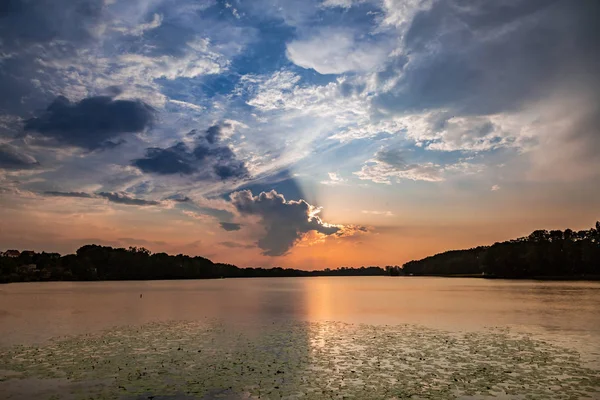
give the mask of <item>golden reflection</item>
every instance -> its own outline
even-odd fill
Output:
[[[305,296],[306,306],[306,318],[310,321],[328,321],[332,319],[332,313],[333,309],[332,300],[332,287],[328,278],[318,278],[314,279],[308,279],[304,280],[304,291],[307,295]],[[326,343],[332,338],[335,333],[328,324],[316,324],[310,335],[309,340],[310,345],[313,352],[325,347]]]

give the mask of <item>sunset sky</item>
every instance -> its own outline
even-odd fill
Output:
[[[453,248],[467,248],[526,235],[535,229],[588,229],[600,216],[600,2],[596,0],[419,1],[415,0],[7,0],[0,2],[0,251],[12,248],[69,253],[88,243],[122,247],[143,246],[154,252],[197,255],[242,266],[279,266],[309,269],[343,266],[392,265]]]

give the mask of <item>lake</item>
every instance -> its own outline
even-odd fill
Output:
[[[310,278],[260,278],[183,281],[77,282],[19,283],[0,286],[0,346],[5,367],[0,389],[15,399],[33,395],[60,398],[93,391],[110,398],[256,398],[260,391],[261,398],[328,398],[347,394],[360,398],[420,398],[519,398],[528,392],[551,398],[600,398],[600,282],[550,282],[444,278],[398,277],[314,277]],[[272,377],[258,377],[274,368]],[[178,364],[167,369],[167,358]],[[127,369],[135,364],[136,378]]]

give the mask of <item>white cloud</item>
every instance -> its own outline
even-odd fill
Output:
[[[361,3],[362,3],[366,0],[325,0],[321,5],[321,7],[326,8],[334,8],[338,7],[343,8],[349,8],[356,4]]]
[[[393,26],[399,29],[405,30],[415,15],[418,11],[426,9],[430,7],[432,0],[383,0],[382,7],[384,11],[384,15],[382,19],[381,24],[385,26]]]
[[[112,28],[114,30],[121,33],[130,35],[135,36],[141,36],[145,32],[157,28],[161,26],[163,19],[163,15],[154,13],[152,21],[147,22],[138,24],[131,27],[127,26],[117,25]]]
[[[192,103],[171,99],[169,99],[169,102],[181,107],[185,108],[190,109],[197,112],[201,112],[205,110],[205,107],[200,106]]]
[[[386,211],[368,210],[362,210],[361,212],[364,214],[374,215],[378,216],[382,216],[391,217],[395,215],[390,211]]]
[[[223,71],[228,65],[228,61],[219,53],[210,49],[210,40],[203,38],[199,38],[188,43],[186,54],[182,57],[175,57],[168,55],[153,57],[137,54],[126,54],[119,57],[117,65],[118,69],[117,74],[126,77],[136,77],[141,80],[151,80],[159,78],[164,78],[172,80],[182,77],[187,78],[193,78],[202,75],[213,74],[217,74]]]
[[[497,191],[501,189],[502,188],[498,185],[494,185],[491,187],[491,191]]]
[[[182,213],[187,216],[198,221],[206,223],[215,223],[217,219],[213,216],[205,214],[201,214],[196,212],[187,210],[183,210]]]
[[[442,181],[445,179],[441,176],[442,166],[433,163],[415,164],[407,164],[403,166],[397,165],[391,165],[387,163],[379,161],[373,161],[373,162],[363,166],[361,170],[353,173],[361,180],[370,180],[377,183],[391,184],[393,179],[399,181],[403,179],[417,181],[422,181],[435,182]]]
[[[247,103],[262,112],[287,111],[287,118],[302,115],[311,115],[317,118],[326,118],[338,127],[344,127],[368,123],[370,119],[368,101],[368,95],[362,93],[349,96],[344,96],[341,91],[342,85],[346,83],[343,78],[325,85],[311,85],[303,86],[299,85],[300,76],[288,71],[279,71],[268,77],[258,76],[245,76],[242,80],[242,87],[237,91],[249,91],[251,96]]]
[[[329,179],[327,180],[321,181],[321,184],[334,186],[332,185],[340,185],[346,183],[347,180],[338,175],[338,174],[333,172],[329,172],[328,175]]]
[[[446,174],[457,174],[466,175],[478,173],[484,169],[484,165],[471,163],[462,160],[452,164],[442,165],[431,162],[419,163],[410,163],[406,161],[406,157],[407,153],[401,150],[387,149],[382,149],[377,152],[373,158],[369,160],[362,166],[361,170],[353,173],[361,180],[369,180],[377,183],[390,184],[394,181],[398,182],[402,180],[424,181],[431,182],[438,182],[446,180]]]
[[[305,39],[296,40],[287,44],[287,56],[294,63],[304,68],[312,68],[322,74],[340,74],[352,71],[371,71],[381,66],[387,57],[389,50],[382,42],[358,41],[350,30],[342,29],[325,29]]]

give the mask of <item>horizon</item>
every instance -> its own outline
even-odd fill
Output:
[[[0,142],[0,247],[71,254],[88,242],[111,247],[145,247],[154,253],[183,254],[244,267],[283,267],[310,271],[328,268],[397,265],[454,249],[467,249],[522,237],[537,229],[590,229],[600,216],[600,57],[597,1],[515,1],[508,3],[420,0],[372,0],[236,1],[104,0],[15,2],[0,7]]]
[[[437,253],[428,255],[416,260],[409,260],[406,262],[398,264],[390,264],[382,266],[378,264],[348,265],[338,265],[334,267],[330,267],[311,269],[295,268],[282,265],[273,265],[266,267],[258,265],[250,265],[240,266],[224,261],[216,262],[207,257],[200,255],[190,255],[181,253],[175,254],[171,254],[163,252],[155,252],[142,246],[127,246],[117,247],[91,243],[82,245],[78,250],[87,246],[93,246],[108,247],[117,250],[147,251],[149,255],[158,254],[166,254],[169,256],[200,257],[216,264],[226,264],[235,266],[243,269],[247,268],[268,269],[276,268],[291,269],[310,272],[316,271],[333,270],[338,270],[344,268],[356,269],[363,268],[376,268],[385,269],[389,268],[403,269],[408,263],[419,262],[431,257],[459,251],[469,251],[478,249],[482,247],[489,248],[496,244],[510,243],[511,242],[530,239],[535,233],[544,232],[547,236],[551,236],[556,230],[539,229],[532,232],[528,235],[496,242],[489,244],[473,246],[468,248],[452,249],[443,250]],[[567,227],[564,231],[558,230],[561,238],[571,240],[577,240],[572,233],[583,232],[586,234],[597,234],[600,230],[600,221],[596,221],[595,227],[593,227],[588,230],[573,230]],[[72,255],[76,255],[77,251],[64,254],[64,253],[26,249],[7,249],[3,252],[0,248],[0,256],[4,256],[8,251],[17,251],[22,254],[26,252],[33,252],[39,254],[59,254],[60,257]],[[568,237],[566,231],[571,231]],[[581,236],[579,240],[584,239]]]

